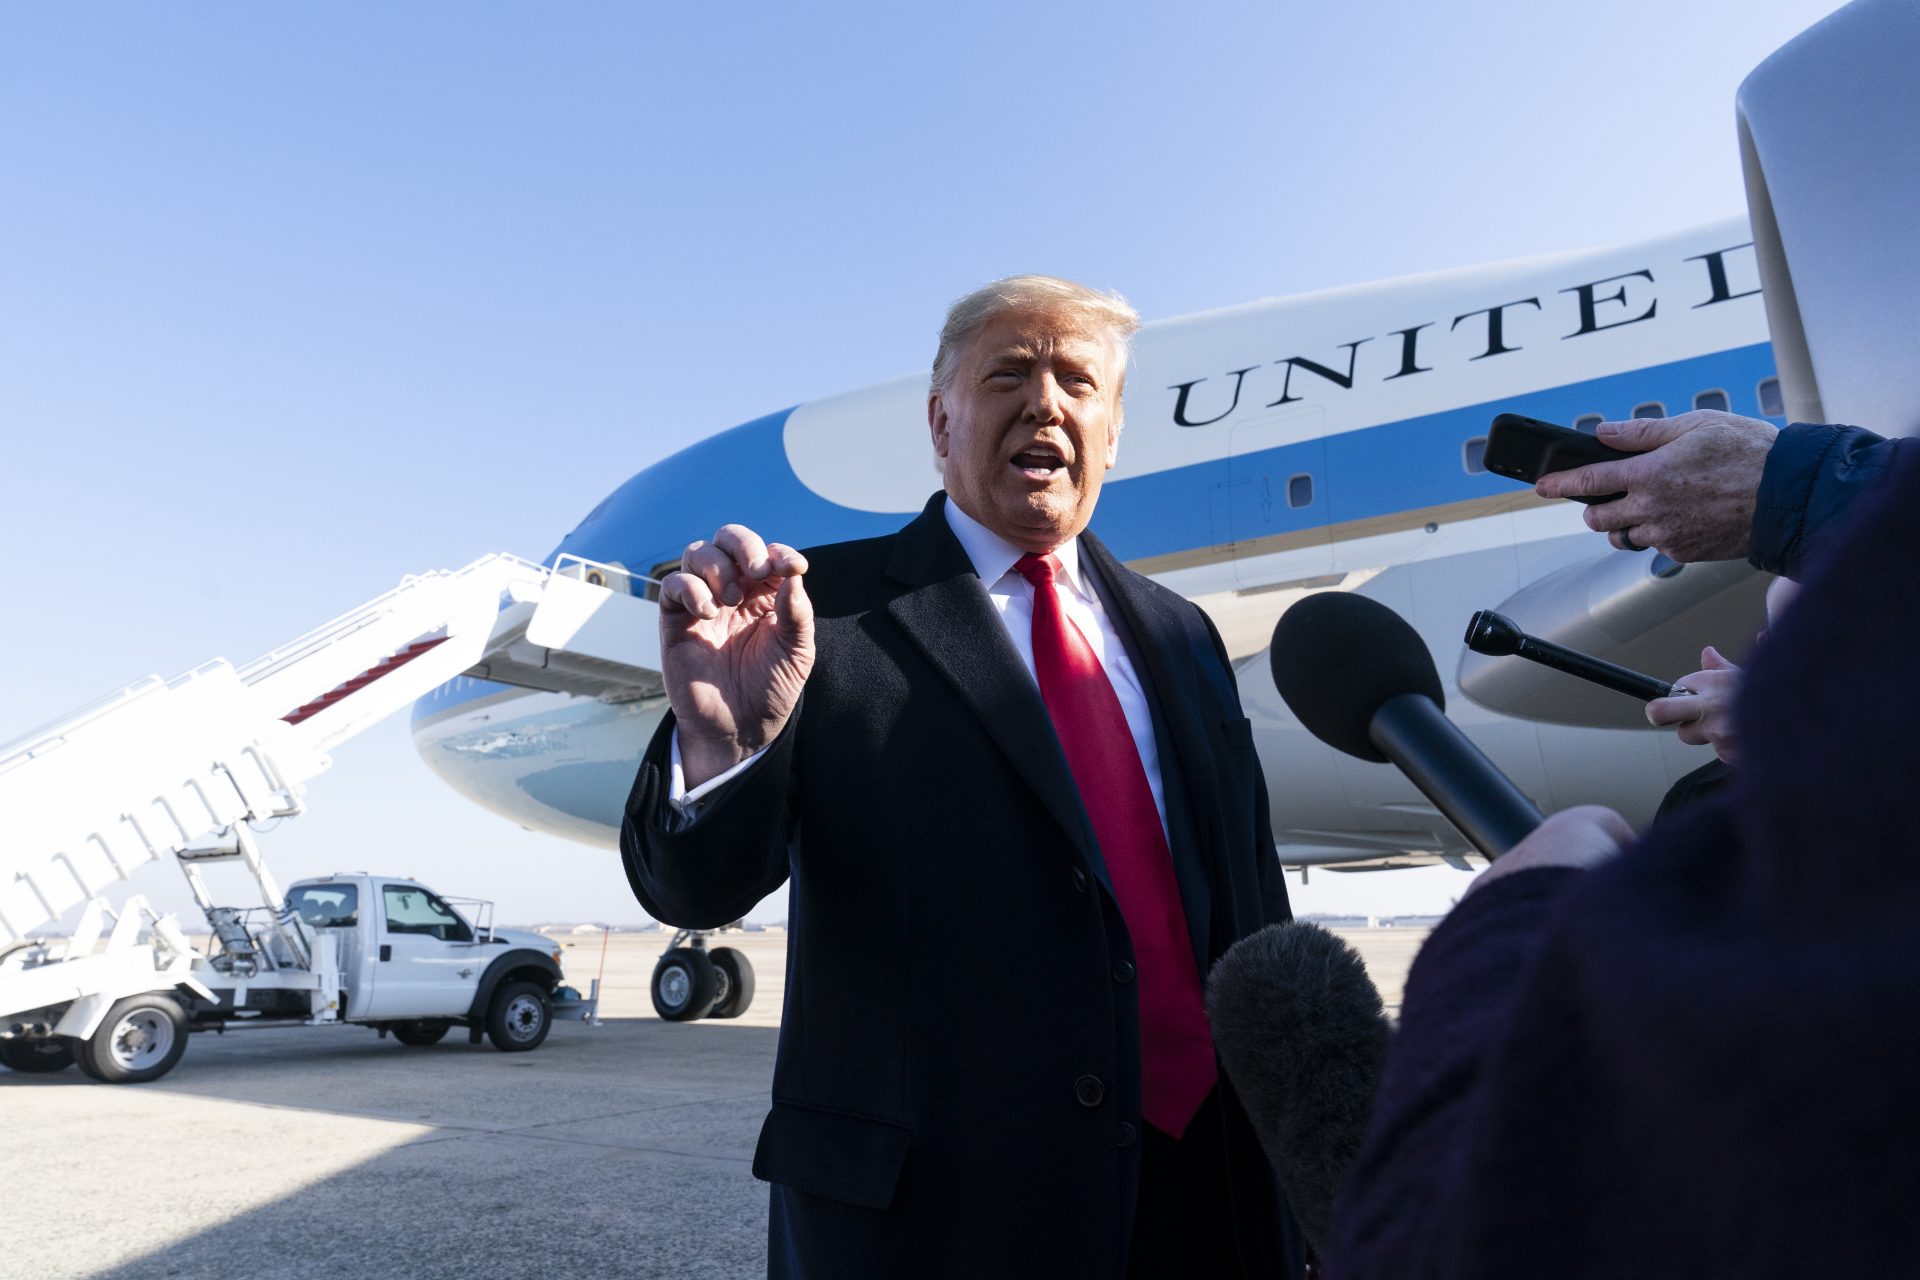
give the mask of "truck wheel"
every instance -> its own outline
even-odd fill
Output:
[[[448,1020],[424,1019],[392,1024],[390,1029],[395,1039],[405,1046],[421,1047],[433,1045],[445,1037],[452,1025]]]
[[[0,1063],[15,1071],[25,1073],[46,1073],[60,1071],[74,1064],[75,1058],[71,1040],[65,1037],[50,1036],[29,1038],[18,1036],[0,1040]]]
[[[179,1061],[187,1044],[187,1018],[178,1001],[166,994],[148,993],[122,999],[113,1005],[92,1036],[79,1044],[75,1061],[88,1076],[105,1083],[142,1083],[165,1075]]]
[[[755,981],[753,968],[744,954],[733,948],[722,947],[713,949],[710,953],[720,988],[709,1017],[727,1019],[738,1017],[748,1009],[755,993]]]
[[[652,1001],[658,1015],[668,1021],[691,1021],[706,1016],[713,1007],[718,993],[714,962],[705,951],[675,947],[665,952],[657,963],[652,975],[651,990]]]
[[[501,1051],[514,1052],[534,1049],[544,1041],[551,1026],[551,1004],[546,991],[535,983],[522,981],[503,984],[494,994],[487,1020],[487,1034],[494,1046]]]

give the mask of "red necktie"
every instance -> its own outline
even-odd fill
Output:
[[[1028,554],[1014,568],[1034,586],[1032,638],[1037,681],[1095,834],[1134,948],[1141,1026],[1142,1115],[1152,1125],[1177,1139],[1215,1084],[1217,1068],[1202,1001],[1201,986],[1171,857],[1146,773],[1118,698],[1095,653],[1064,612],[1055,588],[1058,560]]]

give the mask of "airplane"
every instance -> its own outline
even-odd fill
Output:
[[[1736,654],[1763,623],[1765,577],[1741,563],[1679,565],[1657,554],[1616,552],[1583,525],[1578,504],[1545,501],[1482,465],[1489,420],[1506,410],[1575,426],[1709,408],[1786,421],[1750,230],[1741,218],[1644,243],[1417,276],[1149,322],[1132,344],[1118,464],[1107,479],[1091,528],[1121,560],[1206,609],[1225,639],[1266,772],[1279,856],[1286,867],[1368,870],[1443,862],[1466,869],[1472,848],[1394,768],[1345,757],[1313,739],[1280,701],[1268,671],[1267,642],[1282,611],[1313,591],[1355,591],[1386,603],[1414,625],[1437,657],[1452,718],[1544,810],[1598,802],[1644,825],[1670,783],[1708,757],[1647,726],[1636,701],[1515,659],[1488,659],[1464,649],[1463,629],[1474,610],[1495,607],[1529,632],[1669,680],[1695,669],[1704,643]],[[941,484],[924,424],[928,376],[920,373],[783,410],[715,434],[635,474],[591,510],[548,558],[581,557],[616,589],[652,595],[687,543],[733,521],[800,548],[899,529]],[[411,735],[426,764],[462,795],[530,829],[613,848],[639,756],[666,709],[665,697],[542,692],[464,674],[413,704]]]

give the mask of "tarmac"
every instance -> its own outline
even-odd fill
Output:
[[[459,1028],[437,1046],[410,1049],[358,1026],[196,1034],[175,1071],[150,1085],[95,1085],[75,1070],[45,1076],[0,1072],[0,1227],[7,1237],[5,1275],[53,1278],[248,1277],[252,1280],[318,1277],[747,1277],[765,1274],[766,1187],[751,1176],[752,1153],[767,1106],[784,973],[784,936],[772,933],[722,939],[750,956],[758,977],[755,1004],[741,1020],[670,1024],[653,1017],[644,984],[667,937],[643,933],[609,940],[601,1024],[559,1023],[537,1051],[511,1054],[469,1044]],[[1360,948],[1391,1006],[1424,930],[1361,930],[1344,934]],[[599,966],[597,937],[576,941],[567,958],[568,980],[583,988]]]

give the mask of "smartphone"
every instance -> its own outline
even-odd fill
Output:
[[[1531,485],[1546,474],[1600,462],[1630,458],[1639,455],[1610,448],[1591,435],[1574,429],[1515,414],[1503,413],[1493,419],[1483,459],[1487,471]],[[1591,505],[1613,501],[1626,495],[1618,493],[1605,495],[1577,497],[1572,500]]]

